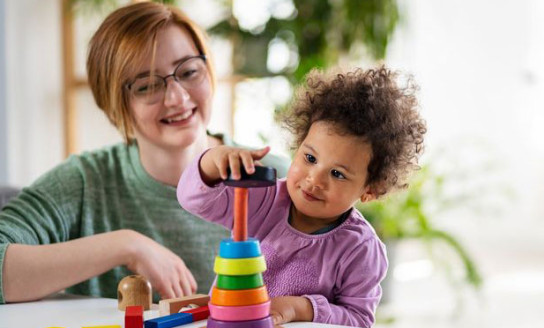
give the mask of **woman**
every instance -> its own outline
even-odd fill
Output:
[[[220,239],[228,236],[228,231],[198,219],[181,208],[177,202],[175,187],[181,174],[194,157],[208,147],[233,143],[225,137],[207,134],[214,86],[214,75],[204,37],[195,24],[176,8],[145,2],[120,8],[105,19],[91,40],[87,64],[89,83],[98,106],[125,137],[126,142],[70,158],[36,181],[0,212],[0,280],[2,284],[0,303],[36,300],[65,288],[74,293],[116,298],[117,282],[132,271],[145,276],[162,298],[173,298],[198,292],[207,292],[213,280],[213,258]],[[270,156],[262,162],[277,168],[279,175],[285,175],[287,163]]]

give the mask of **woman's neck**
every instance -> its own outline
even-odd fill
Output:
[[[140,158],[141,163],[145,171],[154,179],[162,183],[173,186],[177,186],[180,176],[190,163],[206,149],[221,143],[221,141],[213,137],[204,134],[188,146],[179,150],[173,149],[161,148],[154,144],[143,142],[138,142]]]

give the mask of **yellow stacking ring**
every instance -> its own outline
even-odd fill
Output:
[[[241,258],[235,259],[223,258],[218,256],[215,258],[214,269],[215,273],[223,275],[250,275],[260,273],[266,271],[266,263],[263,255],[258,257],[246,258]]]
[[[226,290],[220,289],[214,286],[212,291],[211,302],[212,304],[220,306],[242,306],[253,305],[268,302],[269,298],[266,286],[262,286],[258,288],[251,289],[235,290]]]

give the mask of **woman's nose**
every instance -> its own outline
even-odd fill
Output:
[[[190,95],[186,89],[181,86],[178,82],[173,79],[167,81],[164,100],[164,105],[168,107],[178,106],[184,103],[190,99]]]

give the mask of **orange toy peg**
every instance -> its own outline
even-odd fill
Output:
[[[247,222],[248,191],[247,188],[236,187],[234,191],[235,191],[234,198],[234,213],[233,236],[233,241],[245,241],[248,239]]]

